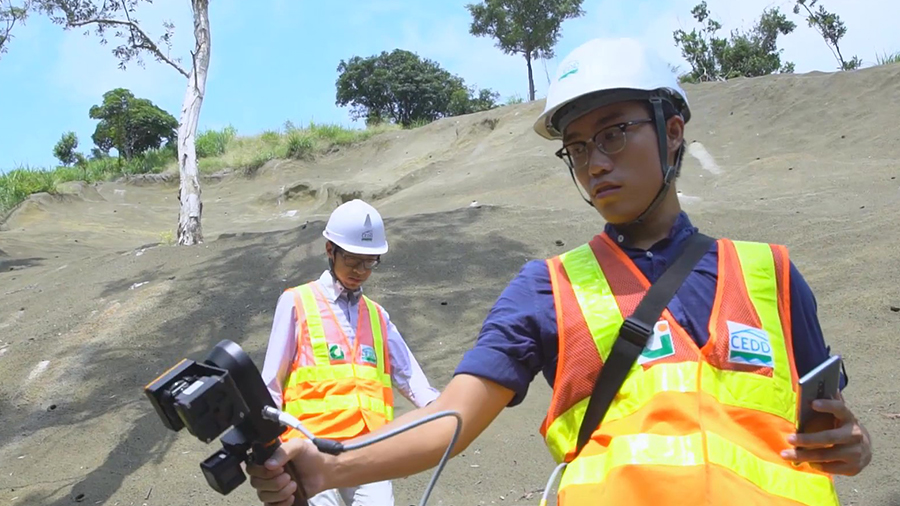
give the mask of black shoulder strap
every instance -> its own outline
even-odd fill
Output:
[[[703,234],[697,233],[688,239],[677,259],[648,290],[631,316],[626,319],[620,328],[618,337],[598,376],[583,420],[579,431],[576,456],[580,452],[603,419],[613,399],[619,390],[637,358],[642,352],[653,332],[654,327],[665,308],[685,279],[715,240]]]

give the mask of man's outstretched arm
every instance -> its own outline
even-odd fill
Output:
[[[285,472],[283,466],[291,459],[301,475],[299,478],[308,496],[312,496],[324,490],[400,478],[428,470],[438,464],[452,438],[457,422],[454,417],[445,417],[424,424],[388,439],[360,449],[333,456],[319,452],[307,439],[293,439],[285,443],[264,466],[248,466],[247,471],[261,501],[270,506],[291,506],[296,485]],[[368,440],[434,413],[447,410],[458,411],[462,420],[462,430],[452,453],[453,457],[464,450],[482,433],[513,398],[513,391],[483,378],[465,374],[461,374],[454,377],[436,400],[427,406],[407,413],[374,432],[349,441],[345,445]]]

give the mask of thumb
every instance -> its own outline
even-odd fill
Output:
[[[290,439],[283,443],[278,448],[266,462],[264,466],[268,469],[277,469],[284,466],[289,461],[302,453],[304,448],[308,446],[312,446],[312,442],[307,439],[298,437]]]
[[[293,438],[281,444],[264,464],[267,469],[274,470],[282,467],[295,456],[300,453],[305,440],[298,438]]]

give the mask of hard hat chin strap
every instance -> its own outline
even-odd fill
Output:
[[[337,244],[332,241],[332,255],[328,257],[329,267],[329,271],[333,279],[339,283],[344,289],[351,292],[353,291],[345,285],[337,275],[334,268],[335,264],[334,258],[341,249]]]
[[[661,98],[653,97],[649,99],[653,107],[654,117],[657,128],[658,145],[660,157],[660,165],[663,177],[661,186],[653,200],[643,212],[636,218],[628,222],[615,225],[619,227],[626,228],[633,225],[640,224],[661,204],[678,172],[678,168],[684,149],[683,144],[677,153],[674,165],[668,165],[666,123]],[[574,177],[574,172],[570,167],[570,175],[581,193],[580,189]],[[591,200],[582,196],[586,203],[592,207],[594,206]]]
[[[658,97],[651,97],[650,101],[653,107],[655,122],[657,129],[658,144],[660,160],[660,165],[663,175],[661,186],[653,200],[643,212],[638,217],[631,221],[617,226],[626,227],[641,223],[661,204],[677,174],[678,159],[680,156],[680,149],[674,165],[668,165],[668,155],[667,142],[666,123],[662,105],[662,99]]]

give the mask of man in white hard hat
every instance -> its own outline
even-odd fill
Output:
[[[329,268],[316,280],[285,291],[278,301],[264,364],[261,374],[275,403],[302,422],[317,437],[342,441],[368,433],[393,420],[393,387],[417,407],[424,407],[440,394],[431,385],[384,308],[362,294],[362,287],[388,248],[383,220],[376,209],[362,200],[353,200],[343,204],[333,211],[323,233]],[[371,482],[319,491],[309,500],[310,506],[391,506],[394,502],[391,481],[375,480]],[[281,437],[283,441],[306,437],[292,428]]]
[[[540,431],[563,472],[557,496],[559,505],[610,505],[654,506],[664,504],[815,506],[839,504],[831,475],[857,475],[871,460],[870,437],[841,397],[814,402],[812,408],[825,416],[814,430],[798,430],[798,379],[830,357],[816,314],[816,300],[783,246],[706,237],[693,226],[678,201],[675,185],[684,153],[684,126],[692,117],[686,94],[665,62],[634,39],[596,40],[576,48],[562,61],[534,129],[540,136],[561,142],[557,155],[606,223],[604,230],[585,244],[548,260],[527,262],[490,310],[475,346],[464,355],[453,378],[436,401],[381,428],[380,433],[438,411],[454,410],[462,416],[462,432],[453,454],[461,453],[505,407],[520,404],[537,373],[543,373],[554,392]],[[247,469],[260,500],[281,506],[296,487],[281,468],[290,458],[299,469],[304,491],[420,473],[437,464],[453,433],[454,422],[437,420],[359,450],[332,457],[307,446],[285,444],[266,465]]]

